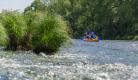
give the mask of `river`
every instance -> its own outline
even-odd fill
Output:
[[[32,55],[19,51],[14,52],[10,51],[6,51],[0,50],[0,80],[127,80],[125,79],[132,80],[138,80],[138,41],[126,40],[102,40],[99,42],[85,42],[78,39],[73,39],[74,44],[75,45],[67,49],[61,49],[56,55],[48,56],[45,57],[36,55]]]

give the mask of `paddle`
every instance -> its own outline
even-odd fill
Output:
[[[92,34],[90,30],[89,32],[91,34]]]
[[[85,39],[83,38],[82,36],[81,40]]]
[[[102,40],[102,38],[99,38],[99,40]]]

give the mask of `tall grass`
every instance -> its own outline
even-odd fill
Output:
[[[43,15],[43,14],[39,12],[27,11],[28,12],[24,13],[24,17],[27,27],[27,31],[28,33],[32,33],[32,32],[34,29],[34,21],[35,19],[39,20],[39,17],[40,19]]]
[[[5,46],[7,47],[5,48],[13,50],[17,50],[17,47],[20,42],[19,41],[22,37],[23,36],[25,35],[26,31],[26,23],[25,23],[23,15],[21,14],[17,11],[3,11],[2,14],[2,23],[7,32],[8,38],[9,36],[9,42],[8,40],[9,44]]]
[[[1,22],[2,22],[4,28],[2,28],[1,29],[2,25],[0,25],[2,35],[0,35],[0,37],[3,37],[0,40],[1,41],[0,44],[2,45],[6,44],[6,49],[11,50],[17,50],[18,45],[19,46],[31,49],[35,52],[37,53],[41,52],[45,52],[47,54],[53,54],[58,51],[61,46],[65,45],[68,46],[65,44],[70,44],[71,39],[69,34],[71,30],[68,26],[66,21],[64,21],[60,15],[54,14],[52,15],[48,13],[37,12],[33,12],[29,11],[24,14],[22,14],[16,11],[4,11],[2,14],[1,18]],[[8,44],[5,43],[9,42],[8,43]],[[3,29],[5,28],[6,30]]]
[[[25,12],[23,16],[24,18],[25,23],[27,26],[26,33],[22,38],[20,41],[22,46],[24,47],[28,47],[26,48],[31,49],[30,44],[30,43],[32,39],[32,32],[34,29],[33,25],[34,26],[33,22],[37,17],[38,19],[38,16],[36,12],[28,11],[26,13]]]
[[[7,33],[5,29],[1,23],[0,24],[0,45],[2,46],[6,46],[7,44],[8,38]]]
[[[35,24],[35,31],[34,29],[32,40],[33,40],[32,43],[33,47],[35,52],[38,53],[42,51],[42,52],[46,52],[52,54],[57,51],[58,51],[60,46],[61,46],[66,42],[67,45],[68,41],[70,41],[70,38],[68,33],[69,29],[66,25],[66,22],[62,20],[62,17],[58,15],[52,14],[54,15],[51,15],[47,13],[45,13],[42,19],[41,17],[40,20],[36,20],[34,24]]]

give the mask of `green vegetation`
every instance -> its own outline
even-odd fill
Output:
[[[85,33],[86,32],[91,31],[95,31],[98,36],[103,38],[104,39],[138,39],[134,36],[137,34],[138,34],[138,10],[137,3],[138,5],[138,0],[35,0],[32,4],[25,9],[24,12],[25,14],[28,10],[31,11],[40,11],[42,12],[47,11],[51,14],[56,13],[64,17],[65,20],[70,22],[71,28],[73,31],[73,38],[78,38],[82,37]],[[133,37],[130,37],[131,36]]]
[[[63,21],[61,16],[53,14],[54,15],[51,15],[47,13],[45,13],[43,18],[39,19],[38,19],[34,22],[37,22],[33,24],[35,24],[34,28],[35,26],[35,31],[34,29],[32,36],[33,34],[32,40],[33,38],[32,44],[34,47],[35,48],[34,51],[38,53],[42,51],[43,53],[46,49],[46,52],[55,52],[59,50],[59,47],[63,45],[63,43],[68,41],[69,39],[70,41],[70,37],[68,35],[68,27],[66,25],[65,21]]]
[[[26,25],[23,17],[19,12],[15,11],[3,11],[2,16],[2,21],[1,21],[3,25],[7,32],[7,34],[9,38],[7,42],[9,44],[6,45],[6,49],[11,50],[17,50],[17,46],[20,44],[20,40],[26,33]]]
[[[22,46],[28,48],[28,49],[32,49],[32,47],[31,47],[31,41],[32,41],[32,33],[34,30],[36,30],[34,26],[35,25],[35,20],[37,19],[39,21],[40,18],[44,16],[40,13],[39,12],[32,12],[32,11],[28,11],[23,15],[25,22],[27,26],[27,29],[26,29],[26,34],[22,37],[22,39],[20,40]],[[39,25],[37,25],[38,27]],[[37,31],[36,32],[37,32]]]
[[[23,13],[21,13],[17,11],[9,11],[5,10],[1,13],[0,14],[0,23],[1,21],[0,28],[1,28],[0,35],[0,45],[5,45],[7,50],[17,50],[22,48],[25,50],[33,50],[37,53],[42,52],[40,51],[52,54],[59,50],[59,47],[66,43],[67,44],[69,43],[71,39],[71,35],[73,35],[73,38],[78,38],[83,37],[84,33],[90,31],[95,31],[98,36],[103,38],[104,39],[114,39],[137,40],[138,38],[138,6],[137,8],[138,1],[136,0],[84,0],[34,0],[30,6],[26,7],[26,8]]]
[[[40,12],[34,11],[36,12],[31,11],[27,11],[27,12],[22,14],[17,11],[6,11],[6,10],[1,13],[2,16],[0,16],[2,24],[0,27],[2,30],[0,36],[1,37],[0,42],[1,45],[5,45],[7,50],[13,50],[13,51],[21,49],[22,50],[32,50],[38,54],[40,52],[44,52],[47,54],[54,54],[60,49],[58,48],[62,46],[65,44],[69,44],[71,40],[69,33],[70,29],[67,25],[66,23],[68,22],[64,21],[60,15],[54,14],[50,14],[46,12]]]
[[[5,29],[0,22],[0,30],[1,28],[0,33],[0,45],[3,46],[7,45],[8,38],[7,33]]]

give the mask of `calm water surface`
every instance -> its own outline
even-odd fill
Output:
[[[19,51],[13,52],[0,50],[0,80],[51,80],[100,80],[127,80],[125,79],[132,80],[138,80],[138,41],[118,40],[103,40],[99,42],[85,42],[80,40],[75,39],[74,41],[73,39],[74,44],[75,45],[67,49],[61,49],[61,50],[58,54],[51,56],[42,57],[42,56],[26,54],[26,53]],[[3,58],[4,53],[5,53],[5,57]]]

